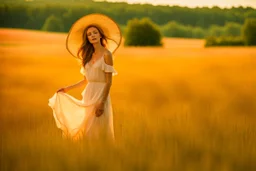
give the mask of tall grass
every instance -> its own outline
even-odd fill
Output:
[[[114,124],[116,139],[116,144],[108,144],[100,140],[92,143],[85,141],[74,143],[62,138],[53,118],[51,109],[47,106],[48,100],[58,88],[74,83],[82,78],[77,63],[72,57],[52,56],[39,56],[30,54],[20,56],[11,50],[0,57],[1,93],[0,123],[1,141],[1,155],[0,166],[1,170],[12,171],[35,170],[39,171],[52,170],[88,170],[92,171],[103,170],[150,170],[199,171],[252,171],[256,169],[256,124],[256,68],[255,51],[245,56],[243,54],[234,56],[229,54],[236,49],[229,48],[223,56],[215,56],[204,51],[205,57],[190,57],[189,50],[185,56],[169,57],[165,54],[160,57],[158,53],[152,54],[147,58],[137,54],[146,52],[144,48],[139,48],[133,51],[134,55],[122,54],[115,59],[115,67],[119,74],[113,78],[113,84],[111,90],[111,94],[114,112]],[[77,98],[81,98],[82,88],[69,92]],[[124,51],[130,49],[120,49]]]

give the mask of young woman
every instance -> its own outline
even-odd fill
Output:
[[[114,140],[113,120],[112,107],[109,93],[112,82],[112,75],[117,74],[113,66],[113,60],[112,55],[119,46],[121,41],[121,33],[117,24],[107,16],[99,14],[91,14],[79,19],[72,27],[67,38],[67,48],[70,53],[81,60],[82,66],[80,72],[84,75],[84,79],[73,85],[59,89],[49,101],[49,105],[53,110],[53,114],[58,128],[62,130],[64,136],[72,139],[73,140],[77,140],[85,138],[88,139],[94,139],[105,138]],[[81,86],[86,86],[82,94],[82,100],[79,100],[66,93],[67,92],[72,89]]]

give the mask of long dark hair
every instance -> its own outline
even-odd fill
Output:
[[[93,52],[95,51],[93,46],[89,41],[87,35],[87,30],[92,27],[94,27],[98,30],[101,37],[100,42],[103,47],[106,47],[107,39],[107,38],[103,31],[99,26],[93,25],[89,25],[84,29],[83,36],[83,42],[81,46],[78,51],[77,55],[82,61],[82,65],[84,66],[91,60]]]

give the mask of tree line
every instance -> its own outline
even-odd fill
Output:
[[[147,4],[133,4],[121,3],[99,2],[94,2],[90,0],[69,0],[54,0],[50,1],[42,0],[27,1],[11,0],[7,2],[3,2],[0,6],[0,27],[19,28],[34,29],[39,30],[45,28],[46,21],[54,17],[58,19],[59,25],[61,25],[57,31],[66,32],[70,29],[71,25],[79,18],[87,14],[94,13],[100,13],[108,15],[112,18],[123,28],[125,27],[130,20],[136,18],[140,19],[145,18],[150,18],[153,22],[162,27],[167,24],[171,25],[178,24],[186,27],[195,28],[199,35],[201,31],[200,29],[205,30],[210,28],[214,25],[224,27],[228,21],[229,22],[242,25],[246,18],[256,18],[256,10],[250,7],[237,7],[223,9],[218,7],[208,8],[209,7],[196,8],[192,8],[176,6],[155,6]]]
[[[186,26],[176,22],[177,21],[171,21],[166,24],[161,26],[160,26],[155,23],[153,24],[157,27],[158,27],[161,34],[166,37],[174,37],[195,38],[203,38],[211,36],[217,36],[215,37],[224,36],[240,36],[242,27],[242,25],[232,22],[227,22],[224,26],[212,25],[210,28],[206,29],[199,27]],[[44,24],[40,30],[56,32],[63,31],[64,31],[64,25],[62,20],[54,15],[50,15],[46,20]],[[124,36],[126,34],[127,30],[127,26],[121,26],[121,30]],[[148,19],[152,20],[149,18],[141,18],[144,19]]]
[[[210,35],[206,37],[205,45],[206,47],[213,46],[256,46],[256,18],[248,18],[243,25],[232,23],[227,23],[224,28],[213,26],[213,31],[217,30],[218,35]],[[125,34],[125,40],[124,45],[129,46],[161,46],[163,45],[161,32],[158,26],[154,23],[148,18],[144,18],[140,20],[134,19],[129,21],[127,27]],[[173,36],[175,33],[180,34],[180,36],[187,34],[193,34],[193,32],[188,32],[191,30],[179,30],[178,26],[179,28],[184,26],[179,26],[174,22],[170,22],[172,23],[167,24],[165,28],[167,33]],[[219,31],[223,31],[223,35],[219,34]],[[186,31],[183,34],[182,31]]]

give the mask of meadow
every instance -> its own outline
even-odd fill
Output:
[[[111,96],[114,113],[114,124],[116,140],[115,144],[108,144],[101,141],[93,144],[83,141],[74,143],[61,137],[61,132],[57,129],[48,100],[57,89],[77,82],[84,78],[79,72],[79,63],[65,50],[65,42],[66,34],[12,29],[0,29],[0,73],[1,77],[0,86],[0,97],[1,101],[0,116],[0,131],[1,141],[0,165],[1,171],[54,171],[79,170],[97,171],[101,170],[108,171],[225,171],[256,171],[256,47],[224,47],[204,48],[204,41],[199,39],[184,39],[164,38],[164,47],[127,47],[121,46],[114,55],[114,65],[119,75],[114,76],[111,91]],[[68,92],[77,98],[81,98],[82,88]]]

